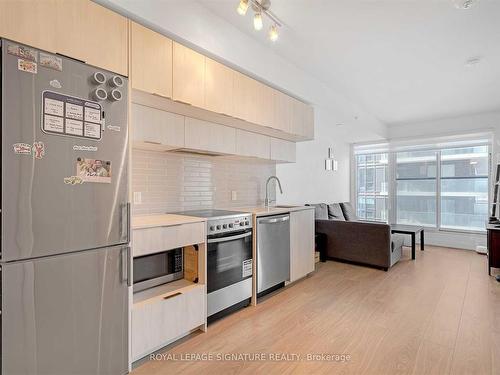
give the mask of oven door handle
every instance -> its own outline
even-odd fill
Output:
[[[229,241],[239,239],[248,237],[252,235],[252,232],[247,232],[249,233],[244,233],[242,234],[229,237],[225,237],[210,239],[207,240],[208,243],[217,243]]]

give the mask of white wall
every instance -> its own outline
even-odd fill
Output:
[[[277,175],[281,179],[284,191],[283,195],[277,194],[277,202],[283,204],[298,204],[323,202],[329,203],[349,200],[350,181],[350,144],[346,141],[347,137],[341,133],[343,129],[331,124],[333,119],[331,114],[318,108],[315,113],[316,133],[315,141],[297,143],[297,162],[293,164],[283,164],[277,165]],[[334,147],[334,155],[338,162],[338,171],[325,171],[325,160],[328,156],[328,147]]]
[[[225,20],[213,14],[198,2],[190,0],[169,0],[165,1],[145,0],[98,0],[98,2],[115,10],[191,47],[290,94],[313,104],[315,109],[315,141],[297,144],[297,164],[277,167],[277,172],[284,185],[285,194],[278,199],[282,203],[302,203],[308,201],[331,201],[349,199],[349,142],[384,138],[388,128],[373,116],[340,93],[295,66],[275,53],[271,46],[260,42],[239,30]],[[331,145],[335,146],[339,163],[339,173],[329,173],[324,170],[324,160],[327,156],[327,150]],[[341,128],[337,127],[338,122],[345,125]]]

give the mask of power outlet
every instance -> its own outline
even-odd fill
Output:
[[[231,191],[231,199],[232,201],[236,201],[237,199],[237,191],[233,191],[235,190]]]
[[[142,193],[140,192],[133,192],[133,200],[134,204],[141,204],[142,202]]]

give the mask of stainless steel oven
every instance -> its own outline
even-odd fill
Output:
[[[136,292],[183,278],[183,251],[182,247],[162,252],[135,257],[133,261],[133,279],[134,283],[133,287],[133,291]]]
[[[253,260],[252,255],[252,215],[244,212],[217,210],[202,210],[198,211],[186,211],[181,213],[187,215],[207,218],[207,315],[210,321],[249,304],[252,293]]]
[[[208,244],[207,255],[207,292],[211,293],[240,282],[252,277],[252,229],[248,229],[232,233],[212,236],[207,239]]]

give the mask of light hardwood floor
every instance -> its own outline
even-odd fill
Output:
[[[244,309],[209,326],[207,333],[195,335],[163,353],[180,356],[185,353],[297,353],[305,358],[308,353],[342,353],[351,355],[350,361],[342,363],[323,361],[264,362],[220,361],[149,361],[134,369],[133,375],[180,374],[438,374],[500,374],[500,284],[487,275],[486,257],[474,252],[427,246],[424,252],[417,250],[417,261],[410,261],[410,250],[405,248],[402,260],[388,272],[330,261],[318,264],[314,274],[260,302],[258,306]]]

